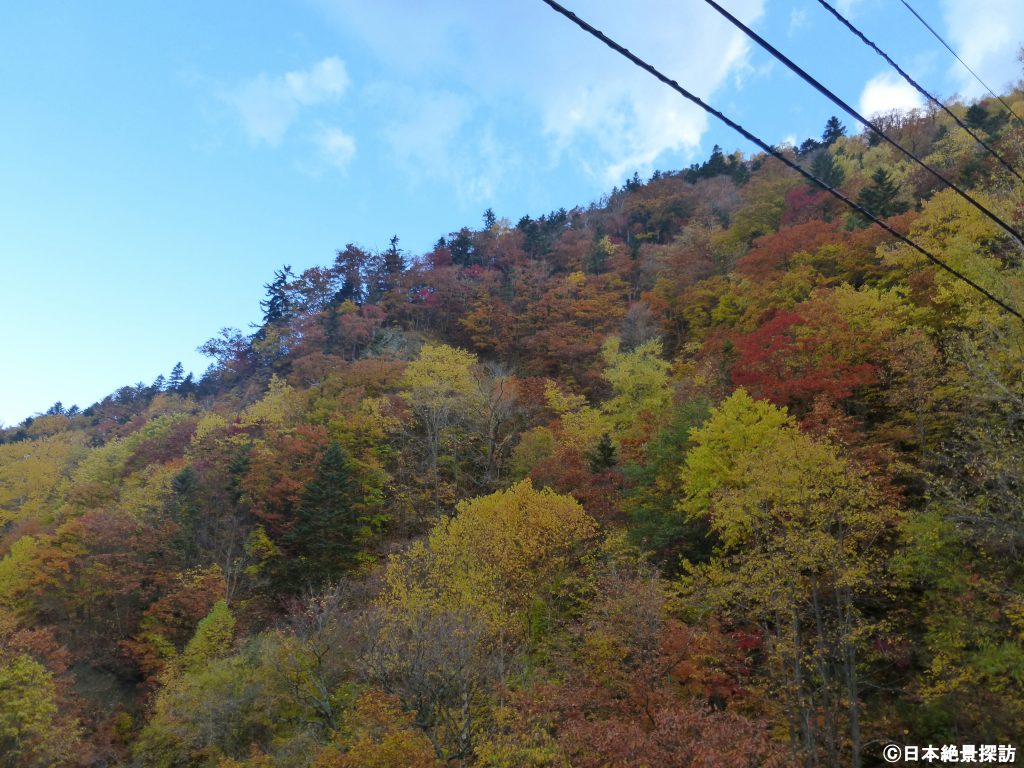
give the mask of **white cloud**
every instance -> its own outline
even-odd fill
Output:
[[[837,0],[836,7],[844,16],[851,17],[855,14],[856,8],[863,0]]]
[[[805,8],[793,8],[790,13],[789,25],[788,32],[789,36],[793,36],[798,31],[808,26],[807,12]]]
[[[894,72],[883,72],[870,80],[865,86],[860,97],[859,109],[862,114],[869,117],[876,114],[888,112],[894,110],[908,111],[921,108],[925,105],[923,97],[911,86],[907,83]]]
[[[372,99],[382,112],[386,110],[392,116],[380,133],[397,165],[404,171],[413,185],[430,180],[444,179],[451,185],[460,203],[475,206],[490,203],[505,175],[519,163],[514,148],[503,145],[494,135],[491,122],[481,118],[467,97],[447,91],[426,90],[380,83],[372,91]]]
[[[355,155],[356,147],[354,138],[340,128],[333,126],[321,126],[313,138],[323,159],[330,165],[339,170],[345,170]]]
[[[441,81],[447,94],[457,94],[463,109],[491,113],[495,110],[515,111],[520,122],[547,137],[550,155],[541,162],[569,158],[583,166],[585,157],[592,160],[594,174],[603,184],[618,183],[635,169],[645,172],[665,153],[694,153],[709,120],[704,113],[540,3],[483,4],[475,0],[439,0],[429,3],[383,0],[371,4],[332,0],[313,0],[348,32],[354,32],[378,55],[386,77],[421,86],[394,115],[388,134],[408,145],[420,141],[422,156],[439,145],[464,154],[478,152],[508,138],[494,135],[487,142],[472,126],[444,127],[418,135],[413,126],[424,121],[435,127],[443,122],[431,102]],[[749,49],[744,37],[699,0],[581,0],[573,10],[703,98],[709,96],[745,63]],[[765,0],[732,0],[729,10],[748,23],[762,15]],[[444,140],[453,130],[461,137],[461,144]]]
[[[946,31],[943,35],[958,54],[995,92],[1000,94],[1020,78],[1020,69],[1016,57],[1024,38],[1024,4],[1019,0],[943,0],[943,15]],[[988,94],[985,90],[960,63],[953,60],[949,72],[963,97],[975,98]]]
[[[331,98],[340,97],[350,84],[344,63],[338,57],[329,57],[315,64],[310,70],[286,73],[283,78],[290,96],[297,102],[304,105],[312,105]]]
[[[291,72],[278,76],[259,75],[222,94],[223,100],[236,110],[245,132],[254,143],[265,143],[272,146],[280,144],[288,130],[297,117],[301,108],[336,100],[344,94],[350,83],[344,64],[338,57],[328,57],[317,63],[307,70]]]

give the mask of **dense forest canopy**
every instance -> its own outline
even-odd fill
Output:
[[[85,410],[60,404],[0,433],[0,766],[205,766],[763,766],[876,765],[885,744],[1019,744],[1024,720],[1024,324],[768,156],[725,155],[717,146],[705,163],[628,182],[594,205],[511,221],[487,209],[480,224],[443,235],[428,254],[409,254],[396,236],[380,253],[346,244],[328,264],[296,273],[285,265],[268,280],[258,329],[225,329],[201,346],[213,364],[198,378],[177,365],[150,385],[126,386]],[[951,190],[884,144],[848,132],[836,119],[787,155],[1013,307],[1024,308],[1022,245]],[[1016,228],[1024,226],[1020,185],[944,113],[884,115],[885,130]],[[950,107],[1019,168],[1024,129],[994,100]],[[1024,93],[1003,97],[1024,115]]]

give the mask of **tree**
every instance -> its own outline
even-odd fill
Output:
[[[660,327],[657,318],[646,301],[639,301],[631,304],[624,317],[621,330],[620,338],[623,351],[629,351],[659,336]]]
[[[335,440],[327,448],[312,480],[306,485],[296,512],[294,523],[283,539],[283,545],[290,556],[285,563],[295,587],[300,587],[310,583],[319,584],[332,581],[358,564],[362,547],[378,528],[381,520],[360,507],[359,491],[351,463],[339,443]]]
[[[832,187],[837,187],[841,185],[845,178],[845,173],[830,152],[826,149],[819,152],[812,161],[810,171],[814,176],[825,184]],[[819,186],[813,182],[807,181],[811,186],[816,187]]]
[[[890,174],[883,168],[878,168],[872,176],[872,183],[861,190],[857,198],[857,202],[878,218],[887,218],[904,212],[909,209],[909,204],[899,198],[900,187],[893,180]]]
[[[27,655],[20,654],[10,658],[0,658],[0,767],[5,768],[48,768],[52,766],[70,764],[79,738],[77,725],[62,720],[58,711],[56,690],[52,676],[41,664]]]
[[[419,421],[425,435],[427,465],[431,472],[436,474],[440,449],[442,433],[470,412],[472,397],[477,390],[474,373],[477,358],[469,352],[445,345],[425,345],[417,359],[408,365],[402,377],[403,397]]]
[[[235,620],[225,600],[221,599],[212,608],[206,617],[199,622],[192,638],[185,647],[181,657],[181,667],[184,672],[195,671],[215,659],[225,655],[230,651],[235,627]]]
[[[367,300],[371,302],[377,302],[394,288],[400,275],[406,270],[405,258],[398,246],[399,240],[398,235],[393,235],[389,242],[389,248],[378,255],[373,261],[373,268],[368,276],[369,290]]]
[[[184,369],[182,364],[179,360],[174,366],[166,382],[166,391],[176,392],[183,382],[184,380]]]
[[[264,313],[263,320],[263,326],[283,324],[290,320],[293,314],[293,308],[289,281],[294,278],[290,265],[285,265],[282,269],[274,271],[274,281],[263,286],[267,293],[265,299],[261,300],[260,305]]]
[[[672,410],[665,425],[645,446],[643,460],[628,464],[622,469],[629,481],[622,505],[629,518],[629,540],[647,552],[653,553],[655,560],[668,575],[677,575],[684,557],[691,562],[705,562],[710,548],[706,520],[686,518],[678,514],[676,506],[683,492],[679,469],[691,444],[690,435],[708,416],[708,403],[694,400]]]
[[[614,428],[615,436],[620,439],[631,438],[643,441],[656,429],[671,401],[672,393],[669,377],[670,365],[661,358],[662,346],[660,339],[651,339],[628,351],[622,351],[619,337],[610,337],[601,350],[606,366],[602,376],[611,386],[614,394],[603,406],[602,410]]]
[[[821,143],[812,138],[806,138],[797,149],[797,154],[803,156],[807,155],[822,147]]]
[[[975,103],[969,107],[965,115],[964,122],[970,127],[974,129],[986,129],[989,117],[988,111],[980,104]]]
[[[592,474],[596,474],[615,466],[617,462],[616,451],[609,434],[605,431],[602,435],[597,445],[593,451],[589,452],[587,456]]]
[[[332,300],[332,306],[342,304],[346,301],[350,301],[360,304],[365,300],[367,291],[365,283],[366,272],[369,268],[372,261],[371,255],[362,249],[350,243],[344,249],[336,252],[333,269],[341,278],[342,284]]]
[[[822,143],[828,148],[840,138],[846,135],[846,129],[836,116],[831,116],[826,123],[822,135]]]
[[[860,606],[880,591],[886,567],[881,548],[900,517],[860,468],[842,457],[835,446],[802,433],[784,411],[738,390],[713,411],[707,423],[693,433],[694,445],[682,470],[685,496],[679,507],[687,515],[705,518],[721,544],[708,564],[693,567],[683,581],[691,598],[704,601],[736,622],[755,624],[767,639],[767,676],[775,693],[781,697],[790,720],[793,744],[805,765],[838,764],[848,748],[850,765],[861,766],[861,666],[858,647],[870,626]]]
[[[194,379],[194,374],[190,371],[185,377],[178,388],[178,392],[183,396],[194,394],[198,386]]]
[[[371,688],[361,695],[350,712],[345,716],[342,727],[334,742],[322,749],[314,761],[314,768],[392,768],[399,765],[408,768],[442,768],[443,764],[436,755],[432,743],[414,724],[415,714],[402,709],[399,698]]]
[[[478,263],[478,259],[471,234],[468,228],[464,227],[457,232],[450,233],[447,244],[447,248],[451,255],[452,260],[456,265],[463,266],[470,266],[471,264]]]
[[[455,516],[442,518],[426,538],[390,558],[378,606],[382,614],[373,632],[367,665],[373,681],[401,698],[403,705],[416,713],[416,720],[447,758],[465,766],[483,727],[488,706],[486,689],[512,674],[512,660],[530,632],[530,607],[543,587],[554,582],[591,547],[598,529],[595,522],[572,497],[537,489],[527,479],[497,493],[459,503]]]
[[[600,237],[595,237],[594,241],[587,255],[583,266],[586,272],[592,274],[598,274],[606,270],[609,260],[615,254],[615,247],[607,235]]]

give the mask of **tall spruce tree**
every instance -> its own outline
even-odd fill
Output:
[[[291,556],[288,565],[288,580],[296,589],[311,584],[321,584],[337,578],[355,565],[363,543],[373,533],[373,519],[359,513],[357,506],[357,491],[349,460],[339,443],[333,441],[325,452],[314,477],[305,488],[298,507],[294,524],[282,541]]]
[[[615,466],[617,462],[616,450],[609,435],[606,431],[601,437],[594,450],[588,453],[587,456],[591,472],[596,474]]]
[[[839,166],[834,157],[826,150],[823,150],[814,157],[811,164],[810,171],[815,177],[831,187],[836,187],[842,184],[845,179],[845,174],[841,166]],[[817,188],[817,184],[811,182],[807,182],[813,187]]]
[[[910,206],[899,198],[899,186],[884,168],[879,168],[872,176],[872,183],[858,193],[857,202],[877,217],[885,218],[906,212]]]
[[[166,391],[176,391],[180,387],[184,380],[184,369],[182,364],[179,360],[174,366],[166,382]]]
[[[836,116],[831,116],[825,125],[822,136],[822,143],[826,146],[830,146],[835,143],[838,139],[846,135],[846,129]]]
[[[267,298],[259,302],[264,312],[263,325],[272,325],[286,322],[291,318],[293,311],[291,297],[289,291],[289,280],[294,277],[290,266],[286,265],[281,269],[274,272],[275,279],[271,283],[265,284],[264,288],[267,292]]]

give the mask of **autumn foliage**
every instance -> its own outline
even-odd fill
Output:
[[[1016,743],[1024,720],[1024,505],[1022,324],[879,228],[870,228],[771,159],[716,150],[703,164],[630,181],[593,205],[510,221],[488,211],[482,228],[449,232],[425,255],[344,245],[326,266],[278,270],[266,285],[262,320],[252,334],[228,328],[202,346],[213,365],[198,379],[177,365],[150,385],[125,386],[84,410],[60,405],[0,433],[0,768],[102,765],[223,768],[384,766],[514,768],[529,766],[867,766],[880,764],[882,744]],[[830,121],[822,141],[807,141],[792,157],[888,217],[889,223],[1013,306],[1024,306],[1020,246],[953,192],[939,190],[899,157]],[[1021,218],[1019,196],[942,115],[889,115],[887,125],[1010,221]],[[999,147],[1014,147],[1022,133],[979,103],[973,114]]]

